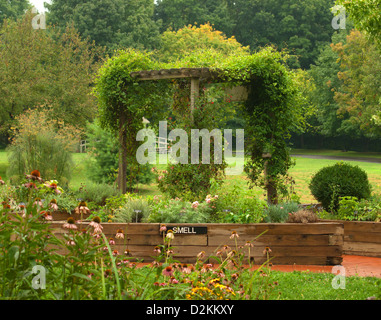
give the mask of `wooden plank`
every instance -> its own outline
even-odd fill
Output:
[[[285,234],[277,235],[272,235],[264,234],[258,238],[253,242],[254,236],[242,235],[237,239],[237,245],[245,245],[247,241],[251,241],[254,245],[275,246],[283,246],[287,245],[292,246],[298,246],[302,245],[307,246],[332,245],[338,245],[343,244],[343,236],[339,235],[319,235],[311,234],[283,235]],[[235,244],[235,239],[231,239],[225,236],[215,235],[213,236],[209,236],[208,243],[210,245],[217,245],[226,244],[230,246]]]
[[[105,234],[108,239],[113,238],[117,244],[143,245],[148,245],[152,246],[163,245],[163,239],[160,235],[142,234],[129,235],[125,236],[125,239],[115,239],[115,235],[109,235]],[[185,235],[176,235],[170,245],[179,246],[177,245],[186,246],[206,246],[208,243],[208,239],[207,235],[193,235],[189,236]]]
[[[381,257],[381,244],[370,243],[362,242],[354,242],[346,241],[343,246],[343,250],[346,254],[350,254],[364,256]]]
[[[145,70],[137,72],[131,72],[130,75],[140,81],[151,80],[177,79],[178,78],[202,78],[204,79],[217,78],[218,72],[209,70],[208,68],[180,68],[178,69],[172,69],[150,70]]]
[[[344,238],[345,241],[354,242],[367,242],[380,243],[381,245],[381,233],[371,232],[354,232],[350,233],[346,232]]]
[[[381,223],[379,222],[367,222],[349,221],[343,221],[345,231],[351,233],[352,231],[357,232],[376,232],[381,233]]]
[[[339,223],[311,223],[305,224],[283,223],[277,224],[236,224],[238,225],[230,224],[212,224],[208,225],[208,235],[214,235],[216,234],[230,236],[232,231],[236,231],[239,235],[243,234],[248,235],[258,235],[266,231],[265,235],[292,234],[290,235],[299,234],[344,234],[344,229],[343,224]]]

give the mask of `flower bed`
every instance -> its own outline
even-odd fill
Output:
[[[237,250],[242,246],[246,261],[255,264],[262,264],[270,258],[272,263],[289,265],[293,264],[316,265],[339,265],[342,261],[344,227],[342,223],[332,222],[318,222],[320,223],[296,224],[291,223],[273,224],[262,223],[255,224],[166,224],[167,230],[172,229],[174,236],[172,242],[174,259],[186,263],[196,263],[196,257],[200,254],[210,257],[210,262],[214,262],[211,256],[222,254],[226,249]],[[112,239],[112,249],[122,254],[126,252],[136,259],[144,259],[144,262],[152,262],[155,255],[155,248],[162,244],[165,234],[160,232],[160,224],[156,223],[102,223],[104,233],[108,239]],[[54,233],[58,235],[69,231],[63,228],[65,221],[53,221],[50,225]],[[117,239],[116,235],[122,229],[124,234],[124,239]],[[85,226],[89,222],[83,222]]]

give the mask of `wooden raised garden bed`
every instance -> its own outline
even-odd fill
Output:
[[[337,222],[342,223],[344,227],[344,238],[343,253],[349,255],[355,255],[375,257],[381,257],[381,222],[355,221],[336,221]],[[327,222],[332,222],[335,220],[321,220]]]
[[[189,263],[195,263],[197,254],[204,250],[206,257],[216,254],[217,250],[226,245],[232,249],[236,249],[236,241],[238,246],[244,246],[244,251],[248,260],[248,250],[245,246],[247,241],[251,241],[266,230],[266,232],[253,242],[254,247],[250,249],[251,261],[255,264],[261,264],[267,260],[266,247],[270,248],[271,263],[290,265],[294,264],[313,265],[340,265],[342,260],[344,227],[342,223],[332,222],[319,222],[306,224],[292,223],[270,224],[180,224],[167,224],[167,228],[177,227],[172,244],[174,251],[174,258],[180,262]],[[156,223],[102,223],[104,234],[109,238],[114,238],[117,243],[111,247],[122,253],[127,249],[131,252],[132,257],[139,259],[144,259],[144,262],[153,262],[154,247],[163,244],[163,236],[160,232],[160,224]],[[65,221],[53,221],[51,226],[56,234],[67,232],[62,226]],[[125,239],[115,239],[115,235],[118,229],[124,229]],[[234,230],[238,234],[238,238],[230,238]]]

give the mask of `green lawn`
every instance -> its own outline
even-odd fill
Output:
[[[1,178],[6,179],[6,170],[8,166],[7,155],[5,151],[1,150],[0,151],[0,177],[3,177]]]
[[[333,289],[332,281],[336,275],[329,273],[314,273],[306,271],[282,272],[276,271],[272,271],[269,278],[269,283],[277,282],[277,286],[271,289],[271,299],[288,300],[365,300],[370,297],[381,298],[381,279],[373,277],[361,277],[355,276],[345,277],[345,282],[341,283],[342,287],[337,289]]]
[[[310,203],[315,201],[309,191],[308,184],[313,174],[323,167],[334,164],[338,160],[318,159],[314,159],[295,157],[296,163],[295,167],[291,168],[290,173],[296,183],[295,187],[297,194],[301,196],[301,203]],[[373,192],[381,195],[381,164],[368,162],[354,161],[350,161],[352,164],[357,165],[366,171],[373,188]],[[70,187],[74,189],[78,189],[82,183],[87,181],[85,162],[88,154],[73,153],[75,165],[73,171],[72,178],[70,182]],[[366,153],[346,152],[323,150],[293,150],[291,154],[300,154],[337,156],[345,154],[344,156],[361,158],[366,157],[377,158],[381,158],[381,154],[377,153]],[[243,174],[227,176],[223,187],[226,191],[234,186],[238,186],[243,188],[247,188],[247,177]],[[142,195],[148,195],[161,194],[155,183],[150,185],[141,185],[137,188]],[[0,176],[6,180],[6,169],[8,165],[6,151],[0,151]],[[260,197],[264,197],[263,192],[260,188],[255,188],[252,193]],[[157,167],[164,169],[165,166],[162,165]]]

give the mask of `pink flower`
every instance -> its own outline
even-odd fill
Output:
[[[40,200],[42,199],[36,198],[34,203],[32,204],[34,205],[38,205],[36,206],[42,207],[43,206],[43,202]]]
[[[36,187],[35,183],[31,182],[24,184],[25,187],[29,189],[35,188],[34,189],[38,190],[37,185]]]
[[[66,223],[64,223],[62,227],[66,229],[70,229],[74,230],[78,228],[77,227],[75,224],[75,220],[71,217],[68,218]]]
[[[109,245],[115,245],[115,240],[112,238],[110,238],[109,241]]]
[[[163,271],[163,275],[166,276],[172,277],[174,271],[172,267],[171,266],[167,266]]]
[[[239,236],[237,232],[236,231],[232,231],[230,238],[230,239],[239,238]]]
[[[52,203],[52,201],[49,206],[49,208],[53,210],[53,211],[57,211],[58,209],[58,205],[56,203]]]
[[[196,209],[199,205],[199,203],[200,202],[196,201],[192,203],[192,208]]]
[[[100,218],[98,217],[94,217],[92,221],[89,224],[89,226],[93,227],[94,235],[99,234],[103,232],[103,228],[100,223]]]
[[[178,284],[179,282],[176,278],[172,277],[171,276],[170,283],[174,284]]]
[[[116,234],[115,237],[117,239],[124,239],[124,233],[122,229],[118,229]]]
[[[53,219],[53,218],[50,212],[44,212],[44,214],[42,214],[42,217],[47,221],[52,221]]]
[[[201,251],[197,256],[198,259],[200,260],[204,258],[205,256],[205,251]]]

